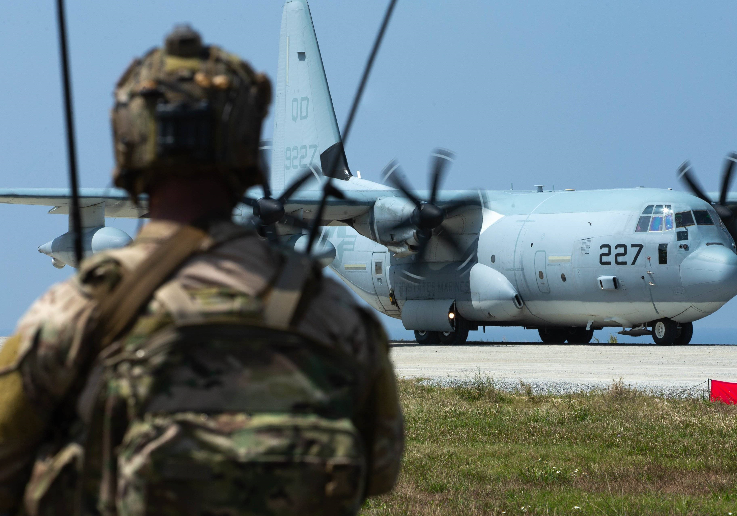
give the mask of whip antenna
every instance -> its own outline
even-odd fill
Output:
[[[62,63],[62,78],[65,109],[70,185],[72,193],[70,214],[74,236],[74,248],[78,268],[83,258],[82,237],[76,156],[72,101],[70,85],[70,77],[65,26],[64,5],[63,0],[57,0],[57,8],[61,59]]]
[[[397,0],[391,0],[387,9],[381,26],[376,38],[357,91],[352,104],[347,121],[345,125],[341,140],[342,145],[344,149],[361,98],[376,56]],[[336,167],[339,161],[339,156],[336,152],[329,165],[327,179],[323,191],[323,195],[310,230],[309,237],[306,249],[306,253],[309,255],[317,236],[328,195],[336,195],[337,191],[331,183]]]

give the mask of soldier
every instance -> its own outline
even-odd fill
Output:
[[[264,514],[356,514],[365,497],[389,491],[396,481],[403,447],[403,424],[385,333],[369,311],[356,306],[344,288],[320,275],[320,269],[304,256],[277,251],[254,233],[231,223],[231,211],[247,187],[263,181],[257,162],[259,134],[270,98],[270,82],[237,57],[214,46],[205,46],[192,28],[180,27],[167,37],[164,47],[135,60],[117,83],[112,114],[116,162],[115,183],[135,197],[147,192],[151,219],[129,247],[96,255],[83,262],[76,277],[53,287],[32,306],[0,352],[0,514],[23,510],[29,514],[209,515]]]

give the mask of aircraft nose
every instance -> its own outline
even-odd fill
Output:
[[[683,261],[680,268],[680,274],[683,287],[687,288],[696,297],[708,295],[710,301],[727,301],[737,294],[737,254],[729,248],[721,245],[712,245],[699,248]]]

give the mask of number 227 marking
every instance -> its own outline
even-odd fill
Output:
[[[626,258],[628,251],[628,246],[625,244],[616,244],[614,248],[616,252],[614,256],[614,264],[619,265],[628,265]],[[599,247],[602,253],[600,253],[599,262],[602,265],[612,265],[612,262],[605,258],[610,258],[612,254],[612,246],[609,244],[603,244]],[[643,244],[630,244],[630,247],[638,249],[631,264],[634,266],[643,248]]]

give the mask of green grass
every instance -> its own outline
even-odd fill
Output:
[[[737,515],[737,407],[693,399],[682,400],[644,394],[617,383],[603,391],[565,395],[534,395],[529,387],[522,385],[517,393],[499,391],[489,379],[478,378],[471,383],[442,387],[415,381],[400,381],[400,393],[406,421],[406,451],[398,485],[391,494],[368,500],[361,512],[363,516],[412,514],[425,515],[532,514],[618,515],[651,514]]]

